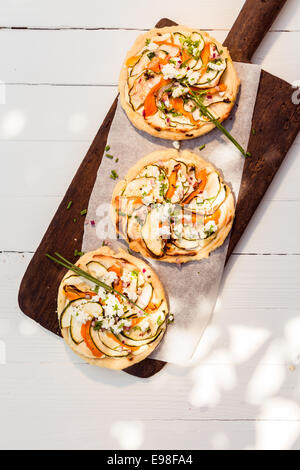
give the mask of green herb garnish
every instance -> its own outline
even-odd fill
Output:
[[[87,214],[87,209],[84,209],[80,211],[80,215],[82,215],[82,216]]]
[[[67,206],[67,210],[70,209],[71,205],[72,207],[73,202],[74,201],[70,200]]]
[[[74,255],[75,256],[79,256],[79,257],[84,255],[85,253],[81,251],[79,251],[76,249],[75,248]]]
[[[110,146],[108,145],[106,145],[105,150],[107,153],[110,149]]]
[[[114,170],[112,170],[110,176],[111,179],[116,180],[118,177],[118,175],[116,171]]]
[[[105,156],[106,157],[110,159],[111,159],[115,158],[110,154],[106,153]]]
[[[152,58],[155,57],[155,53],[153,52],[149,52],[147,55],[149,59],[150,60],[154,59]]]
[[[199,149],[200,151],[204,149],[206,146],[205,144],[199,147]]]

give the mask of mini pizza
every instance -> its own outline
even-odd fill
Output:
[[[119,182],[116,186],[113,194],[111,208],[111,215],[117,231],[128,241],[130,249],[140,253],[144,256],[172,263],[183,263],[195,259],[207,258],[211,252],[222,245],[230,231],[234,217],[234,199],[230,188],[222,179],[221,175],[209,162],[186,150],[181,153],[172,149],[165,151],[156,151],[140,160],[128,173],[125,179]]]
[[[168,306],[163,288],[158,278],[154,272],[146,263],[122,250],[116,253],[108,247],[103,247],[97,250],[83,255],[76,264],[82,269],[107,286],[113,287],[116,291],[110,291],[71,271],[67,272],[60,285],[58,296],[58,316],[62,335],[71,349],[87,362],[96,366],[114,369],[123,369],[143,360],[158,346],[165,332],[168,314]]]
[[[157,137],[173,140],[190,139],[204,134],[212,130],[215,126],[211,119],[205,115],[199,106],[199,101],[210,111],[214,118],[218,118],[219,122],[227,118],[235,102],[240,83],[228,50],[206,32],[191,29],[184,26],[174,26],[160,29],[154,29],[139,36],[131,49],[128,53],[120,74],[119,87],[121,103],[131,122],[139,129]]]

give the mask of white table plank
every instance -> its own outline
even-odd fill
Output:
[[[123,0],[111,0],[109,4],[98,0],[91,0],[87,3],[83,0],[42,0],[1,0],[0,11],[1,25],[6,26],[55,28],[59,27],[100,28],[132,28],[136,29],[151,28],[161,17],[168,17],[180,23],[204,29],[230,29],[238,14],[245,0],[232,0],[222,3],[218,0],[189,0],[189,8],[184,8],[180,2],[154,0],[141,4],[140,0],[130,0],[130,6]],[[299,0],[289,0],[289,4],[283,8],[272,29],[287,30],[300,29],[299,12]]]
[[[1,80],[7,83],[40,83],[117,85],[119,72],[127,51],[139,33],[138,31],[113,30],[58,30],[43,30],[0,30],[0,46],[2,51],[1,64]],[[298,51],[300,32],[269,32],[253,58],[253,62],[260,64],[265,69],[271,73],[291,82],[298,79],[298,73],[300,62]],[[228,34],[224,31],[211,31],[212,35],[222,42]],[[289,54],[285,53],[289,49]]]

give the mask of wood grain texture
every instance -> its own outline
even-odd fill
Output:
[[[45,252],[62,251],[68,259],[74,260],[74,251],[82,241],[84,221],[84,216],[75,224],[70,222],[72,218],[72,211],[78,211],[78,203],[81,209],[87,207],[89,198],[94,185],[96,174],[100,164],[110,126],[115,112],[116,105],[115,101],[97,134],[87,154],[76,174],[45,235],[26,272],[22,281],[19,294],[19,304],[24,313],[51,331],[59,335],[59,329],[56,317],[53,313],[56,309],[56,298],[58,285],[63,275],[60,269],[49,262],[45,257]],[[164,362],[147,359],[141,363],[127,369],[127,373],[140,377],[149,377],[159,371],[164,366]],[[286,143],[280,144],[278,160],[281,164],[285,154],[281,153],[288,149],[296,134],[297,124],[296,118],[296,125],[288,126],[282,138],[286,138]],[[233,232],[237,234],[232,238],[231,251],[244,229],[242,224],[237,222]],[[176,24],[168,19],[162,19],[156,26],[161,27]],[[70,199],[74,201],[66,220],[66,207]],[[256,174],[260,170],[260,165],[251,167],[251,175]],[[276,160],[273,166],[272,179],[278,168]],[[256,109],[254,114],[260,119],[263,110],[258,111]],[[236,41],[233,45],[233,56],[237,53],[237,44]],[[247,215],[249,221],[253,213],[249,211]],[[253,186],[251,185],[250,191],[252,198]],[[261,156],[261,152],[257,157],[259,163]],[[281,126],[280,129],[276,129],[277,133],[283,130]],[[247,189],[247,182],[243,180],[243,183]],[[258,205],[258,197],[254,208]],[[277,90],[282,90],[282,84]],[[283,81],[278,79],[278,83]],[[82,181],[86,182],[82,186]],[[241,12],[242,16],[246,13]]]
[[[244,5],[238,17],[230,31],[224,43],[229,49],[233,60],[243,62],[250,62],[251,58],[280,11],[283,6],[286,2],[286,0],[247,0]]]

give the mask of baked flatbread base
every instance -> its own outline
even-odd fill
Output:
[[[160,130],[149,125],[143,117],[133,110],[128,101],[127,88],[128,69],[126,65],[127,59],[138,54],[143,48],[147,39],[151,39],[159,34],[164,35],[164,34],[177,31],[182,32],[199,32],[203,37],[205,41],[209,40],[215,43],[219,49],[224,51],[222,56],[227,59],[227,67],[220,80],[219,84],[223,83],[227,85],[226,95],[232,101],[228,104],[223,102],[214,104],[209,107],[219,118],[220,122],[224,121],[229,115],[235,103],[239,88],[240,82],[227,48],[204,31],[189,28],[183,25],[153,29],[139,36],[132,47],[128,52],[119,77],[119,88],[121,103],[129,119],[136,128],[154,136],[169,140],[185,140],[194,138],[206,134],[216,127],[212,122],[205,123],[199,128],[191,130],[179,130],[174,129]]]
[[[166,329],[167,319],[162,326],[162,334],[152,343],[151,343],[145,351],[138,355],[133,355],[131,354],[123,358],[90,358],[79,353],[69,335],[69,328],[63,328],[61,332],[64,339],[70,348],[79,356],[88,363],[95,366],[118,370],[124,369],[143,360],[153,352],[160,342],[165,333]],[[95,255],[101,255],[114,257],[116,259],[124,260],[134,265],[140,270],[146,269],[145,276],[151,276],[147,280],[152,283],[156,295],[163,299],[162,305],[168,313],[168,305],[165,293],[162,285],[158,277],[149,265],[143,261],[131,255],[127,251],[121,250],[116,253],[108,247],[102,247],[97,250],[85,254],[75,263],[84,270],[87,263],[92,260]],[[59,287],[57,309],[58,317],[59,319],[66,303],[66,298],[63,292],[63,281],[74,272],[69,270],[65,275]]]
[[[135,179],[145,166],[160,161],[166,161],[172,158],[191,164],[208,168],[215,172],[215,167],[207,161],[195,154],[187,150],[180,152],[174,149],[162,150],[156,151],[139,160],[128,172],[124,180],[120,181],[116,186],[113,193],[110,214],[117,231],[122,236],[124,235],[118,230],[117,215],[117,211],[118,207],[116,201],[116,197],[121,195],[129,181]],[[208,258],[210,253],[222,245],[227,237],[232,227],[235,213],[235,209],[234,198],[229,186],[225,185],[228,193],[226,198],[227,204],[227,212],[226,223],[218,233],[211,243],[202,249],[195,255],[188,254],[186,255],[175,255],[177,256],[166,255],[157,259],[161,261],[180,264],[194,260],[198,260]],[[127,240],[130,249],[140,253],[145,257],[156,259],[147,249],[142,240],[135,240],[130,242]]]

